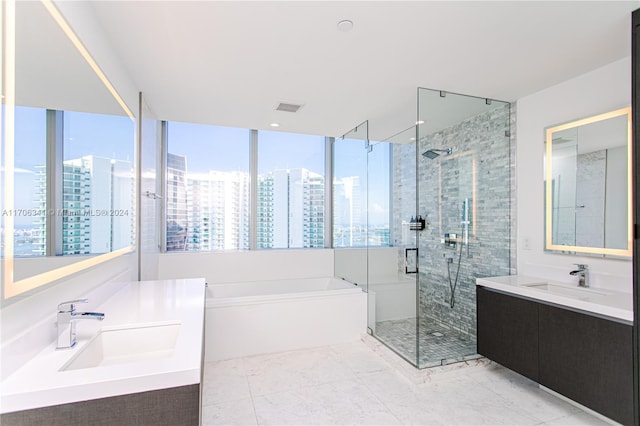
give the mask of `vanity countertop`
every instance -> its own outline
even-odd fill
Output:
[[[597,288],[582,288],[573,285],[535,277],[516,275],[506,276],[476,278],[476,285],[493,289],[532,299],[550,303],[620,320],[630,324],[633,322],[632,294]],[[544,289],[550,287],[551,289]]]
[[[77,325],[77,347],[67,350],[55,350],[56,342],[52,343],[31,360],[3,381],[0,396],[0,412],[4,413],[75,402],[200,383],[205,295],[205,279],[178,279],[127,283],[117,292],[94,310],[105,314],[104,321],[79,321]],[[63,371],[59,370],[101,330],[124,327],[135,327],[164,323],[181,323],[173,353],[166,358]],[[76,309],[83,311],[81,303]]]

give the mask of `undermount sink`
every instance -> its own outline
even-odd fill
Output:
[[[596,290],[591,288],[577,287],[572,287],[561,285],[559,285],[543,282],[539,283],[524,284],[525,287],[534,288],[540,290],[546,291],[550,293],[568,296],[577,297],[583,297],[593,295],[603,296],[608,295],[608,293],[599,289]]]
[[[112,329],[103,329],[59,370],[63,371],[81,369],[110,365],[152,360],[170,357],[174,351],[180,327],[179,321],[171,323],[153,324],[142,326]]]

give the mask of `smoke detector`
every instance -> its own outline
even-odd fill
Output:
[[[303,106],[304,105],[298,104],[282,102],[281,102],[277,105],[276,110],[279,111],[290,112],[295,113],[299,111]]]

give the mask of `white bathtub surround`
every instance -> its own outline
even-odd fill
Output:
[[[158,279],[176,279],[181,278],[204,277],[209,284],[285,279],[302,278],[325,277],[334,275],[334,249],[270,249],[268,250],[238,251],[216,252],[197,252],[181,253],[173,252],[160,254],[158,264]]]
[[[80,321],[77,326],[78,345],[73,349],[56,351],[54,341],[30,361],[3,381],[0,400],[0,411],[4,413],[75,402],[200,383],[204,303],[204,279],[186,279],[161,281],[131,282],[124,285],[121,290],[93,310],[105,313],[104,321]],[[172,354],[164,358],[64,371],[59,370],[64,366],[89,343],[93,336],[101,330],[169,323],[181,325]]]
[[[221,360],[257,354],[290,350],[355,341],[366,331],[367,295],[358,287],[341,279],[327,277],[315,278],[231,283],[210,285],[207,289],[205,355],[207,361]]]
[[[371,282],[367,285],[369,296],[368,304],[369,306],[369,316],[367,322],[368,326],[375,334],[376,328],[376,323],[384,321],[416,318],[416,276],[406,275],[406,276],[389,277],[385,280],[375,282]]]
[[[496,364],[487,361],[425,370],[416,370],[370,336],[364,336],[361,341],[310,349],[247,357],[224,361],[206,363],[204,372],[203,425],[240,424],[446,424],[455,425],[484,424],[555,425],[578,424],[605,425],[600,420],[539,389],[535,383]]]
[[[543,278],[518,275],[481,278],[476,279],[476,285],[482,286],[533,299],[547,302],[622,320],[628,323],[633,323],[633,313],[632,298],[630,294],[602,288],[582,288],[572,285]],[[555,286],[555,290],[548,291],[543,289],[546,283]]]

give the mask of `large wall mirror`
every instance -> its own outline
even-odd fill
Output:
[[[631,149],[631,108],[625,108],[548,128],[546,130],[545,180],[545,249],[553,252],[628,257],[632,256]]]
[[[2,111],[2,281],[3,299],[7,299],[131,251],[134,247],[135,221],[135,127],[134,116],[93,57],[53,3],[49,0],[35,2],[3,1],[3,37],[5,41],[2,69],[4,76]]]

